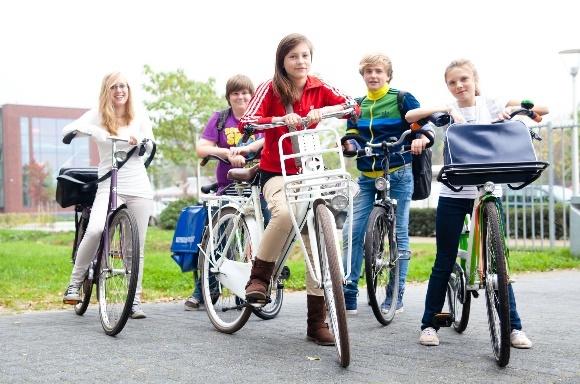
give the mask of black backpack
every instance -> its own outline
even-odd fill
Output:
[[[432,152],[430,148],[428,148],[421,153],[421,155],[412,155],[412,167],[414,186],[412,200],[422,200],[428,198],[431,190],[432,174]],[[404,108],[404,99],[406,92],[400,89],[397,94],[397,104],[399,112],[400,113],[404,130],[410,129],[410,125],[405,118],[406,111]],[[365,97],[355,99],[360,106]]]
[[[225,127],[225,125],[227,118],[230,114],[232,109],[233,108],[229,107],[225,109],[220,111],[219,113],[217,125],[217,129],[218,131],[222,131]]]

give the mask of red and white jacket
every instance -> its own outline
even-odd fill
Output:
[[[347,103],[351,104],[352,100],[337,89],[312,76],[308,76],[301,98],[293,104],[293,112],[304,118],[310,110]],[[258,124],[272,123],[272,117],[286,115],[286,109],[279,97],[274,94],[272,79],[261,84],[257,89],[247,108],[246,112],[240,120],[239,129],[243,132],[243,126],[249,123]],[[264,130],[265,140],[261,155],[260,169],[272,173],[282,173],[278,146],[278,141],[281,136],[289,131],[286,126],[275,128]],[[297,174],[298,170],[293,159],[286,160],[286,174]],[[283,149],[286,154],[293,153],[291,139],[286,139],[283,143]],[[309,127],[309,129],[315,128],[315,125]]]

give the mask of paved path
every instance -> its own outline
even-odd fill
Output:
[[[377,323],[365,301],[366,294],[359,300],[359,315],[349,317],[352,361],[347,369],[339,368],[334,347],[320,347],[305,340],[305,294],[301,292],[288,294],[280,314],[275,320],[263,321],[253,316],[245,327],[234,335],[221,334],[213,329],[204,311],[184,312],[181,303],[145,304],[144,308],[149,316],[146,320],[130,320],[123,332],[115,338],[103,334],[94,305],[83,317],[75,316],[72,310],[0,316],[0,383],[7,383],[209,383],[283,382],[302,383],[465,383],[580,383],[580,294],[580,270],[518,275],[515,289],[525,329],[534,342],[533,349],[525,351],[513,349],[509,367],[499,369],[493,361],[482,297],[474,301],[470,323],[465,333],[460,335],[449,329],[440,330],[441,345],[437,347],[424,347],[417,344],[426,284],[409,285],[406,293],[405,312],[397,316],[391,325],[383,327]]]

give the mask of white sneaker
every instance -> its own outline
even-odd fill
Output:
[[[352,315],[357,315],[358,312],[357,309],[348,309],[344,311],[347,313],[345,314],[349,315],[354,316]]]
[[[437,332],[434,328],[430,327],[427,327],[421,331],[420,339],[419,341],[421,345],[430,346],[437,346],[439,345],[439,341],[438,337]]]
[[[75,304],[81,300],[80,293],[80,287],[72,284],[67,287],[67,289],[63,296],[63,302],[66,304]]]
[[[513,329],[510,335],[510,342],[512,347],[520,349],[527,349],[531,348],[533,344],[523,331],[519,330]]]

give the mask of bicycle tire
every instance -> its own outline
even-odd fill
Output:
[[[252,310],[255,315],[264,320],[270,320],[276,317],[279,313],[282,307],[283,300],[284,294],[284,288],[283,281],[278,277],[276,284],[276,288],[272,289],[270,298],[271,302],[260,308],[252,307]]]
[[[107,335],[113,336],[119,333],[124,327],[130,315],[137,285],[140,259],[139,234],[136,220],[131,212],[126,208],[122,208],[115,212],[109,223],[108,253],[102,252],[98,278],[98,287],[99,311],[102,327]]]
[[[219,282],[216,273],[211,271],[210,259],[205,256],[209,254],[209,233],[206,228],[202,240],[202,251],[200,255],[199,265],[201,266],[202,294],[206,308],[206,312],[211,322],[217,330],[223,333],[231,334],[242,328],[248,320],[252,313],[252,307],[247,304]],[[247,256],[252,254],[248,247],[254,247],[250,232],[243,216],[235,229],[233,219],[240,213],[232,207],[226,207],[214,214],[213,226],[214,238],[214,253],[224,255],[232,260],[243,262],[247,260]],[[226,244],[224,235],[233,234],[236,238],[229,250],[222,249]]]
[[[448,283],[447,292],[447,300],[450,312],[454,320],[452,325],[454,330],[458,333],[464,332],[468,324],[470,311],[471,297],[470,292],[466,290],[466,282],[465,273],[462,268],[458,263],[455,263]]]
[[[507,270],[503,237],[500,227],[498,210],[495,201],[485,201],[483,209],[483,223],[482,234],[484,259],[486,302],[489,328],[493,351],[497,363],[501,368],[508,364],[510,356],[510,311],[509,307]]]
[[[399,290],[399,269],[398,252],[393,230],[395,223],[395,212],[390,212],[382,206],[374,206],[371,212],[367,224],[364,246],[365,254],[365,272],[368,298],[374,315],[378,322],[383,325],[388,325],[394,318],[396,311],[396,306]],[[393,279],[392,299],[391,304],[387,309],[382,307],[387,297],[387,287]]]
[[[322,279],[322,285],[327,306],[331,329],[334,337],[339,360],[341,366],[346,368],[350,363],[350,346],[343,289],[343,275],[338,259],[339,255],[337,245],[334,217],[326,205],[322,204],[315,205],[315,213],[317,240],[320,259]]]
[[[79,290],[79,294],[81,299],[78,303],[74,305],[74,310],[77,315],[82,316],[86,311],[90,302],[91,296],[92,295],[93,279],[89,277],[88,273],[87,273]],[[88,223],[88,218],[81,217],[78,229],[78,233],[75,234],[75,242],[73,245],[73,266],[75,262],[78,248],[84,236]],[[93,267],[91,265],[89,268]]]

